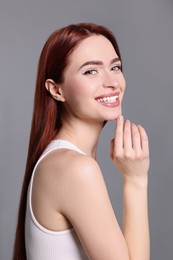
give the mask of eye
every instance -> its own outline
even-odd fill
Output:
[[[93,69],[89,70],[88,70],[83,73],[85,75],[92,75],[97,74],[97,70]]]
[[[122,71],[122,66],[120,65],[116,65],[112,67],[111,70],[114,71]]]

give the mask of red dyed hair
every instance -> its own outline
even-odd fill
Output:
[[[79,45],[81,41],[92,35],[103,35],[111,42],[121,61],[121,57],[118,45],[115,37],[110,30],[102,26],[89,23],[79,23],[81,24],[70,25],[54,32],[48,39],[44,46],[40,56],[38,67],[33,114],[29,146],[24,180],[21,195],[15,241],[14,247],[13,260],[26,260],[25,239],[25,216],[26,206],[27,190],[34,166],[46,147],[55,136],[61,127],[62,122],[61,119],[61,104],[51,97],[51,96],[44,86],[47,79],[51,79],[58,84],[63,82],[64,71],[68,64],[70,56],[74,49]]]

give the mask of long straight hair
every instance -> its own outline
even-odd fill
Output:
[[[25,237],[25,221],[27,193],[28,187],[34,166],[46,147],[56,135],[61,127],[62,123],[61,104],[51,97],[51,96],[44,86],[47,79],[51,79],[58,84],[63,82],[64,71],[68,64],[70,56],[74,50],[80,43],[82,41],[92,35],[102,35],[108,39],[112,44],[121,61],[121,57],[118,45],[115,37],[110,30],[102,26],[90,23],[81,23],[79,24],[70,25],[56,31],[49,37],[44,46],[41,53],[38,66],[33,113],[30,137],[26,167],[19,206],[18,219],[14,247],[13,260],[26,260]]]

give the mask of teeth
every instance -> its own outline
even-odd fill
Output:
[[[118,98],[118,96],[113,96],[109,97],[105,97],[97,99],[97,101],[102,102],[107,102],[111,103],[115,102]]]

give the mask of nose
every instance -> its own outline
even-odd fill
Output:
[[[105,72],[103,78],[103,87],[108,88],[117,88],[119,85],[119,83],[117,79],[115,73],[113,76],[111,72]]]

